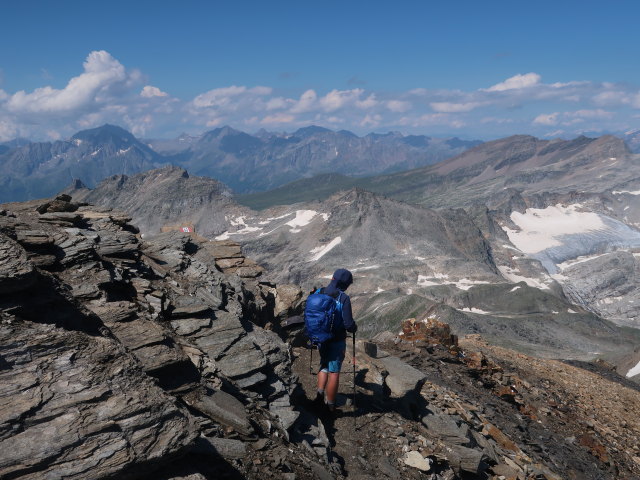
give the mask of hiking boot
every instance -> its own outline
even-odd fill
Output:
[[[317,392],[315,397],[312,403],[317,407],[322,407],[323,404],[324,406],[324,394],[319,392]]]
[[[335,404],[331,404],[327,403],[326,406],[329,413],[334,414],[336,411],[336,406]]]

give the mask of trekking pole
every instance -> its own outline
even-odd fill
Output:
[[[353,401],[352,401],[354,416],[354,429],[356,429],[356,411],[357,413],[356,406],[356,353],[355,349],[356,345],[356,335],[355,331],[352,335],[352,342],[353,350],[352,348],[353,378],[352,377],[353,385]]]
[[[310,348],[311,352],[310,353],[309,368],[309,372],[311,376],[312,374],[312,362],[314,346],[311,343]]]

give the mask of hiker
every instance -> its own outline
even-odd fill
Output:
[[[322,404],[326,394],[326,405],[332,413],[335,409],[335,403],[338,390],[341,366],[345,356],[347,331],[355,335],[358,326],[353,319],[350,298],[344,291],[352,284],[353,280],[351,272],[345,269],[339,269],[334,272],[331,282],[319,291],[332,297],[342,306],[336,309],[335,315],[342,318],[336,318],[335,324],[337,325],[333,333],[333,338],[321,344],[319,348],[320,358],[320,369],[317,375],[317,388],[316,403]]]

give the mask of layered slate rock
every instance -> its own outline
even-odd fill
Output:
[[[299,416],[289,397],[295,387],[288,347],[276,334],[261,327],[273,324],[277,285],[259,280],[260,267],[252,275],[236,270],[223,272],[204,241],[172,231],[143,241],[126,214],[60,199],[12,205],[16,212],[0,216],[0,478],[160,478],[159,470],[165,470],[167,478],[211,478],[218,475],[250,476],[251,457],[256,455],[251,446],[256,441],[270,439],[295,457],[301,477],[311,474],[304,447],[287,444],[288,431]],[[238,265],[248,268],[255,264],[240,255]],[[280,312],[296,308],[279,299]]]
[[[133,358],[122,355],[116,343],[109,339],[68,332],[50,325],[18,323],[0,326],[0,348],[2,363],[0,380],[0,477],[32,479],[49,478],[92,479],[143,472],[146,463],[161,458],[168,458],[183,451],[195,441],[198,435],[196,424],[183,408],[140,371]]]

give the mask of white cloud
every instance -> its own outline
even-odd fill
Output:
[[[327,112],[332,112],[351,104],[355,104],[359,101],[359,97],[364,93],[363,89],[358,88],[356,89],[339,91],[335,89],[331,91],[319,100],[320,106]]]
[[[406,116],[399,119],[397,124],[404,126],[418,127],[445,126],[453,128],[461,128],[466,125],[464,121],[445,113],[435,113],[431,114],[427,114],[416,116]]]
[[[250,91],[246,86],[238,86],[232,85],[232,86],[213,89],[206,92],[195,97],[192,102],[193,106],[197,108],[209,108],[228,107],[231,105],[235,98]]]
[[[565,112],[566,116],[575,118],[594,119],[608,119],[613,118],[614,114],[613,112],[607,111],[600,109],[592,110],[585,109],[572,112]]]
[[[330,117],[326,117],[326,121],[332,124],[336,125],[341,124],[345,122],[345,119],[340,117],[334,116],[328,116]]]
[[[614,107],[624,105],[630,103],[630,98],[628,93],[623,91],[613,90],[605,90],[593,96],[593,100],[596,105],[603,106]]]
[[[290,110],[293,113],[303,113],[312,110],[317,100],[317,95],[315,91],[311,89],[309,89],[302,94],[300,98]]]
[[[162,91],[158,88],[150,85],[148,85],[144,87],[140,93],[140,96],[147,98],[158,97],[167,97],[168,95],[167,93]]]
[[[482,102],[455,103],[447,102],[433,102],[429,104],[433,110],[437,112],[446,113],[453,113],[468,112],[475,109],[487,104]]]
[[[127,83],[128,76],[123,66],[106,51],[92,51],[84,63],[84,73],[71,79],[65,88],[60,90],[47,86],[38,88],[31,93],[20,91],[11,96],[7,103],[8,110],[17,114],[26,113],[59,113],[74,112],[78,110],[89,108],[98,103],[105,102],[108,98],[109,88],[117,84]]]
[[[411,103],[407,101],[397,100],[390,100],[385,103],[387,107],[390,111],[398,113],[402,113],[406,112],[411,109]]]
[[[361,109],[369,109],[374,107],[378,105],[379,102],[376,100],[376,96],[375,94],[371,94],[364,100],[357,100],[355,103],[356,107],[360,108]]]
[[[547,114],[541,114],[536,117],[533,121],[534,124],[545,125],[556,125],[558,122],[558,118],[559,114],[560,113],[556,112],[555,113]]]
[[[279,114],[271,115],[267,116],[260,121],[261,124],[266,125],[276,125],[289,124],[295,122],[295,116],[290,114],[282,113],[277,113]]]
[[[61,88],[43,86],[32,91],[6,92],[0,89],[0,139],[12,138],[18,134],[35,138],[54,138],[58,135],[68,136],[83,128],[91,128],[107,122],[121,125],[138,134],[159,136],[172,135],[178,131],[199,132],[203,129],[227,124],[241,128],[246,125],[274,127],[285,131],[313,123],[331,128],[338,126],[364,134],[369,129],[401,129],[404,133],[448,134],[454,129],[466,129],[463,133],[481,138],[522,132],[543,135],[547,127],[563,128],[566,135],[601,129],[616,131],[626,125],[637,129],[636,109],[640,109],[640,91],[637,85],[607,82],[567,81],[545,84],[538,73],[518,74],[485,89],[464,90],[416,88],[401,92],[370,91],[362,87],[350,89],[312,89],[285,94],[269,86],[215,85],[190,99],[181,100],[155,86],[139,71],[128,69],[106,51],[96,51],[89,54],[80,73]],[[539,115],[541,104],[547,113]]]
[[[17,127],[14,123],[7,120],[0,120],[0,141],[7,141],[15,138],[19,136]]]
[[[518,74],[509,78],[503,82],[494,85],[485,90],[490,92],[497,91],[505,91],[510,90],[527,88],[538,85],[540,84],[541,76],[535,73],[528,73],[526,74]]]
[[[293,102],[291,101],[281,97],[270,98],[266,103],[266,109],[269,110],[283,109],[285,108]]]
[[[582,109],[582,110],[563,112],[556,112],[549,114],[543,114],[539,115],[533,120],[533,124],[551,126],[561,124],[565,126],[569,126],[590,120],[608,120],[614,118],[614,113],[600,109]]]

